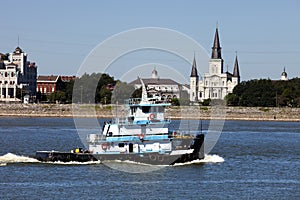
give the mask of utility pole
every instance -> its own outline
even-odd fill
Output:
[[[81,101],[80,101],[82,105],[82,96],[83,90],[83,86],[80,86],[81,90]]]

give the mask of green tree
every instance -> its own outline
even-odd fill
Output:
[[[176,106],[180,106],[180,102],[178,98],[172,98],[171,101],[171,105]]]
[[[61,91],[57,91],[52,93],[48,96],[48,99],[49,101],[54,103],[55,102],[61,103],[66,101],[66,99],[65,92]]]
[[[236,94],[230,93],[232,94],[229,94],[225,97],[226,103],[228,106],[238,106],[239,104],[240,99],[238,95]]]
[[[233,93],[226,97],[227,103],[229,105],[249,106],[272,107],[277,106],[277,105],[281,106],[300,107],[300,78],[295,78],[288,81],[273,81],[264,79],[258,80],[254,80],[246,81],[242,82],[234,88]]]
[[[133,86],[124,82],[118,81],[117,82],[114,88],[112,98],[112,103],[117,103],[118,100],[118,103],[123,104],[127,99],[131,98],[131,97],[135,90]]]
[[[142,96],[142,87],[141,87],[137,89],[132,93],[131,98],[141,98]]]
[[[211,99],[204,99],[202,103],[201,101],[201,105],[204,106],[209,106],[211,102]]]

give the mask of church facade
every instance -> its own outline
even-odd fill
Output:
[[[216,30],[214,40],[211,57],[209,61],[209,72],[203,74],[201,78],[199,78],[195,57],[194,58],[190,78],[190,102],[197,102],[202,101],[206,99],[224,99],[227,94],[232,93],[233,89],[236,85],[240,83],[240,76],[237,54],[235,60],[233,73],[228,72],[224,72],[224,62],[222,58],[221,52],[221,48],[219,39],[218,28]]]

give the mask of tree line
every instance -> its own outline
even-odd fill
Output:
[[[286,107],[286,106],[291,107],[300,107],[300,78],[294,78],[287,81],[273,81],[269,79],[265,79],[244,81],[239,84],[234,88],[232,93],[226,96],[227,105],[232,106],[260,107],[275,107],[279,106]]]
[[[94,73],[92,74],[85,74],[69,82],[64,82],[57,91],[48,95],[44,95],[40,93],[37,93],[37,100],[40,102],[49,102],[53,103],[57,102],[62,103],[99,103],[103,104],[122,103],[129,98],[136,98],[141,97],[141,88],[136,90],[132,85],[113,79],[115,78],[104,73]],[[286,107],[300,107],[300,78],[295,78],[287,81],[273,81],[269,79],[264,79],[244,81],[239,84],[233,89],[233,93],[226,96],[225,100],[228,106],[262,107],[275,107],[279,106]],[[177,99],[172,99],[171,102],[174,105],[189,105],[189,101],[186,99],[181,100]],[[203,102],[199,105],[209,105],[211,101],[208,99]]]
[[[107,104],[114,103],[117,101],[121,102],[125,99],[129,98],[128,95],[132,95],[134,92],[134,88],[133,86],[115,79],[107,74],[103,73],[84,74],[84,75],[68,82],[61,83],[59,88],[54,92],[47,95],[39,93],[37,95],[37,100],[40,102],[49,102],[53,103],[57,102],[62,103],[96,103]]]

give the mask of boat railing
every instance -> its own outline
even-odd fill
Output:
[[[129,125],[146,124],[167,124],[171,123],[171,119],[167,118],[166,118],[162,120],[144,120],[134,121],[130,119],[126,118],[119,118],[117,121],[119,125]]]
[[[137,105],[141,103],[142,99],[140,98],[133,98],[125,100],[125,105]],[[162,104],[170,103],[166,100],[164,100],[156,98],[149,98],[147,99],[150,104],[159,104],[164,103]]]
[[[94,143],[92,144],[98,143],[102,141],[105,141],[106,140],[106,136],[102,134],[89,134],[87,137],[87,141],[90,143]]]
[[[126,99],[125,102],[125,106],[127,104],[128,105],[132,105],[139,104],[141,102],[141,98],[133,98],[129,99]]]
[[[199,134],[205,134],[205,132],[200,130],[195,130],[191,131],[193,130],[181,129],[177,129],[179,130],[169,130],[169,135],[171,135],[173,137],[181,138],[190,137],[194,137]]]

